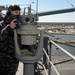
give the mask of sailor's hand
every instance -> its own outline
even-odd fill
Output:
[[[11,21],[9,25],[11,29],[14,29],[16,26],[16,22],[15,24],[16,19],[15,19]]]

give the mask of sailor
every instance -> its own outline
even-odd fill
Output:
[[[4,16],[4,20],[0,23],[0,75],[15,75],[17,71],[19,62],[15,57],[15,53],[14,38],[14,34],[13,30],[17,27],[17,23],[19,19],[20,14],[20,10],[21,10],[19,6],[17,5],[10,5],[7,12],[5,18]]]

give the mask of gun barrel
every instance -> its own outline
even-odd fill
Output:
[[[36,14],[39,16],[51,15],[64,13],[73,12],[75,11],[75,8],[71,8],[67,9],[63,9],[61,10],[50,11],[38,13]]]

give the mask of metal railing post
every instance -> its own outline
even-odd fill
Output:
[[[44,40],[43,44],[43,48],[44,48],[47,54],[48,54],[48,45],[49,37],[47,36],[45,36],[43,40]],[[43,59],[44,57],[43,62],[45,66],[47,70],[48,67],[48,62],[47,64],[48,60],[44,52]]]
[[[49,42],[50,51],[49,55],[49,59],[51,62],[51,50],[52,44],[53,43]],[[51,75],[51,64],[49,62],[49,68],[48,75]]]

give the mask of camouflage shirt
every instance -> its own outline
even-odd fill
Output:
[[[15,52],[14,39],[14,33],[12,29],[11,29],[9,25],[8,25],[3,22],[1,22],[0,25],[0,75],[15,75],[16,72],[18,67],[18,61],[15,57]]]

